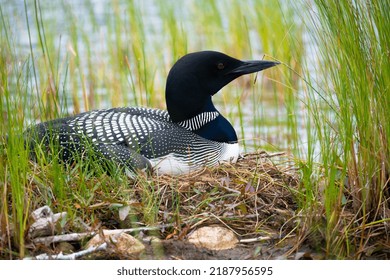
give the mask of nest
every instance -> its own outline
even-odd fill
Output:
[[[138,202],[132,205],[138,205],[139,215],[145,215],[140,220],[148,220],[147,216],[155,208],[155,215],[154,222],[158,224],[174,224],[175,231],[165,237],[184,237],[188,231],[200,226],[214,224],[222,224],[232,230],[242,238],[248,238],[260,235],[277,235],[282,236],[290,232],[294,225],[292,221],[297,207],[294,201],[294,194],[298,186],[299,179],[292,161],[282,153],[270,154],[262,152],[243,155],[235,164],[223,164],[213,168],[206,168],[202,171],[184,176],[174,177],[165,175],[146,179],[136,180],[135,185],[135,191]],[[154,201],[148,201],[149,197]]]
[[[79,241],[103,230],[113,231],[123,229],[136,235],[140,240],[157,235],[164,243],[168,251],[181,242],[187,246],[186,240],[190,233],[198,228],[211,225],[223,226],[236,234],[241,243],[256,242],[266,240],[280,240],[293,235],[297,227],[295,219],[297,207],[294,196],[297,192],[299,180],[293,161],[282,153],[272,154],[260,152],[243,155],[234,165],[226,163],[183,176],[151,176],[143,173],[135,179],[130,181],[122,180],[117,181],[109,176],[94,177],[87,181],[87,189],[94,190],[92,198],[88,203],[82,204],[75,201],[74,204],[77,210],[77,218],[70,221],[53,236],[36,237],[29,235],[33,244],[44,244],[31,246],[33,256],[40,252],[46,252],[50,255],[58,253],[58,246],[47,247],[48,244],[56,242],[53,238],[70,240],[71,236],[76,251],[83,246]],[[84,201],[84,197],[77,195],[77,179],[69,187],[69,192],[80,198],[80,202]],[[237,247],[237,254],[252,252],[253,248],[242,251],[245,247]],[[199,248],[197,258],[208,257]],[[176,251],[170,255],[179,256],[182,252]],[[153,253],[145,256],[154,258]],[[230,256],[220,256],[225,259]],[[183,256],[184,259],[192,256]]]

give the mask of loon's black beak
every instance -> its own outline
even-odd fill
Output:
[[[262,60],[260,61],[255,60],[251,61],[242,61],[242,64],[235,68],[226,74],[236,74],[243,75],[261,71],[266,69],[277,65],[280,64],[279,62]]]

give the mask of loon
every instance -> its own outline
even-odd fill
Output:
[[[233,80],[243,75],[260,71],[275,66],[278,62],[261,60],[245,61],[239,60],[222,53],[214,51],[201,51],[184,55],[172,67],[167,77],[165,94],[167,110],[128,107],[97,110],[86,112],[70,117],[52,120],[35,125],[31,130],[35,132],[35,143],[43,144],[48,148],[52,140],[61,148],[59,153],[61,160],[68,162],[85,154],[88,147],[105,159],[133,173],[140,169],[152,170],[158,173],[176,175],[195,171],[205,166],[214,166],[223,161],[236,161],[239,155],[239,148],[237,136],[233,127],[229,122],[215,107],[212,101],[212,96]]]

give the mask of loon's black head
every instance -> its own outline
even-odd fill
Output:
[[[185,55],[176,62],[170,71],[167,79],[166,90],[166,99],[167,109],[173,122],[180,122],[193,117],[205,111],[215,109],[211,101],[211,97],[226,85],[235,79],[243,75],[263,70],[279,64],[278,62],[268,61],[242,61],[216,51],[202,51]]]

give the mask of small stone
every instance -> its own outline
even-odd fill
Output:
[[[120,207],[119,210],[119,217],[121,221],[124,221],[128,215],[130,210],[130,206],[122,206],[124,207]]]
[[[121,233],[117,239],[116,246],[117,252],[123,254],[136,254],[140,253],[145,250],[145,246],[138,240],[132,236],[128,234],[124,233]]]
[[[65,212],[53,214],[53,213],[49,206],[44,206],[39,208],[32,212],[31,217],[34,221],[31,225],[29,229],[29,237],[32,238],[46,236],[53,235],[61,230],[61,224],[60,222],[66,219],[67,213]]]
[[[105,242],[107,243],[110,251],[114,251],[115,253],[124,254],[136,254],[140,253],[145,250],[145,246],[137,239],[130,235],[123,232],[119,233],[111,233],[108,231],[104,231],[104,233],[96,235],[87,243],[86,248],[94,246],[96,247],[100,245]]]
[[[75,247],[71,244],[68,242],[59,242],[55,247],[56,251],[61,252],[65,254],[69,254],[75,252]]]
[[[188,237],[188,241],[193,244],[199,247],[203,247],[212,250],[222,250],[234,248],[238,242],[236,235],[230,230],[226,228],[217,226],[207,226],[198,229],[191,233]]]
[[[48,218],[52,216],[53,214],[53,213],[50,207],[46,205],[44,206],[39,208],[35,210],[31,213],[31,217],[36,221],[39,219],[44,218]]]

